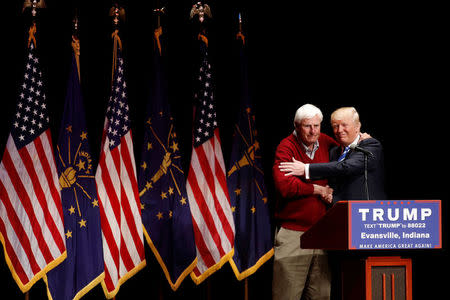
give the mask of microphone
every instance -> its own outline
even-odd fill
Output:
[[[372,157],[374,156],[372,152],[369,151],[364,148],[361,147],[356,144],[351,144],[350,146],[349,144],[349,148],[355,151],[364,153],[364,154]]]

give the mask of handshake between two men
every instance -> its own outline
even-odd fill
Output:
[[[292,162],[280,162],[279,166],[279,170],[284,173],[285,176],[296,176],[300,177],[305,176],[306,170],[306,165],[302,162],[292,157]],[[333,189],[327,185],[323,186],[317,184],[313,184],[314,190],[313,194],[319,195],[321,200],[325,201],[327,203],[332,203],[333,195]],[[308,176],[305,177],[308,178]]]

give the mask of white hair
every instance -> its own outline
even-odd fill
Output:
[[[295,124],[300,124],[303,119],[308,119],[312,118],[317,115],[319,116],[321,122],[323,119],[323,115],[320,109],[317,107],[311,104],[305,104],[299,108],[298,109],[295,114],[294,121],[294,126],[295,128]]]

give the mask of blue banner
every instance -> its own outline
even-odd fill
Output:
[[[63,211],[67,253],[67,259],[47,274],[48,282],[49,299],[60,300],[79,299],[104,279],[104,264],[99,205],[94,175],[95,171],[95,165],[92,158],[88,141],[88,133],[85,118],[85,112],[75,57],[72,55],[72,65],[67,87],[65,107],[62,119],[57,148],[56,162],[59,178]]]
[[[248,76],[248,61],[245,49],[242,42],[239,53],[239,65],[240,69],[239,76],[240,82],[239,91],[240,107],[232,141],[232,147],[227,176],[227,182],[235,225],[235,234],[234,255],[230,263],[238,280],[242,280],[253,274],[266,262],[272,257],[274,252],[270,219],[269,205],[262,164],[262,155],[253,107],[252,99],[250,95]]]
[[[410,249],[441,248],[441,200],[392,200],[390,201],[349,201],[349,249]]]
[[[138,173],[138,183],[140,194],[142,220],[144,227],[144,234],[147,241],[162,269],[172,289],[177,290],[184,278],[192,272],[197,262],[192,220],[188,198],[185,185],[186,181],[182,165],[182,155],[175,129],[174,119],[171,114],[168,99],[168,81],[163,56],[158,52],[154,50],[153,61],[153,66],[151,70],[150,93],[148,101],[148,108],[146,118],[144,138],[141,160]]]

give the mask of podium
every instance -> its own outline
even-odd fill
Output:
[[[377,300],[412,299],[412,264],[411,259],[398,256],[398,250],[411,249],[437,249],[442,248],[441,218],[441,200],[397,200],[365,201],[345,201],[337,202],[320,220],[301,236],[300,241],[301,248],[310,249],[337,250],[340,262],[341,292],[343,300],[356,299]]]

